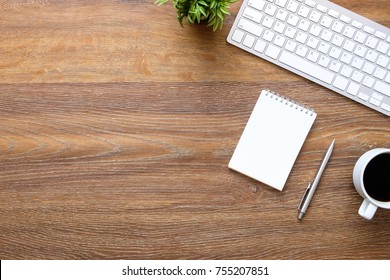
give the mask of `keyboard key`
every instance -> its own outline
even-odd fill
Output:
[[[308,55],[307,58],[309,60],[313,62],[317,62],[318,56],[319,58],[319,53],[315,52],[316,51],[311,50]]]
[[[305,4],[313,8],[314,6],[315,8],[315,2],[311,0],[305,0]]]
[[[258,52],[263,53],[266,46],[266,43],[264,41],[260,40],[258,40],[255,45],[254,50],[256,50]]]
[[[310,22],[304,19],[302,19],[299,23],[298,28],[304,31],[307,31],[310,25]]]
[[[274,19],[270,17],[266,16],[263,21],[262,24],[264,26],[268,28],[271,28],[274,22]]]
[[[304,44],[308,36],[306,33],[299,31],[296,37],[296,41],[300,42],[300,43]]]
[[[377,81],[374,86],[374,90],[375,90],[390,97],[390,85],[387,84],[380,81]]]
[[[336,61],[332,61],[331,65],[330,63],[329,69],[335,72],[339,72],[339,71],[341,67],[341,63],[340,63]]]
[[[375,38],[371,36],[369,37],[368,38],[365,44],[365,45],[371,48],[375,48],[376,44],[378,43],[378,39]]]
[[[277,5],[281,7],[285,7],[285,6],[287,2],[287,0],[276,0],[275,3]]]
[[[341,70],[340,73],[342,75],[348,78],[351,76],[352,72],[352,68],[349,67],[344,65]]]
[[[338,59],[341,53],[341,50],[334,47],[332,47],[329,53],[330,56],[336,59]]]
[[[288,40],[285,47],[286,49],[292,52],[294,52],[297,45],[298,44],[293,41],[289,40]]]
[[[357,57],[355,57],[352,61],[351,66],[352,66],[357,69],[361,69],[362,66],[364,62],[365,61]]]
[[[333,17],[336,18],[338,18],[339,14],[340,13],[336,11],[331,9],[331,10],[328,11],[328,14]]]
[[[253,35],[260,36],[260,35],[262,32],[263,28],[260,26],[256,24],[249,20],[243,18],[239,20],[238,27],[244,30],[253,34]]]
[[[330,58],[326,56],[322,55],[321,54],[320,60],[319,58],[318,64],[322,66],[327,68],[329,64],[330,60]]]
[[[298,14],[303,17],[306,18],[308,15],[310,11],[310,10],[307,6],[301,5],[299,9],[298,10]]]
[[[390,112],[390,104],[382,103],[381,108],[389,112]]]
[[[299,4],[296,2],[292,0],[290,0],[287,5],[287,9],[292,12],[295,13],[297,9]]]
[[[364,33],[360,31],[358,31],[355,36],[354,39],[356,41],[360,43],[363,43],[367,35]]]
[[[366,59],[372,62],[376,62],[375,61],[378,56],[378,53],[374,52],[376,51],[370,50],[369,50],[365,56]]]
[[[286,39],[282,36],[278,35],[275,37],[274,44],[280,47],[282,47],[283,46]]]
[[[318,37],[321,31],[322,30],[320,26],[313,24],[310,29],[309,32],[312,35]]]
[[[370,75],[372,74],[375,67],[373,64],[366,62],[364,65],[362,70],[366,73]]]
[[[351,24],[353,24],[351,25],[359,29],[363,27],[363,24],[362,23],[355,20],[353,20]]]
[[[318,23],[319,20],[322,14],[321,13],[314,10],[313,10],[310,15],[309,18],[312,21],[316,23]]]
[[[368,26],[364,26],[363,28],[363,32],[364,31],[370,34],[374,34],[374,29],[373,28]]]
[[[310,37],[308,41],[307,40],[307,45],[312,48],[315,49],[316,49],[317,46],[319,42],[319,40],[313,37]]]
[[[347,90],[347,94],[348,93],[352,95],[356,95],[360,87],[360,85],[356,83],[352,82],[351,82]]]
[[[371,97],[369,101],[370,103],[376,106],[379,106],[381,102],[378,100],[372,97]]]
[[[260,0],[248,0],[248,6],[250,6],[257,9],[261,11],[264,7],[266,3],[264,2],[266,1]]]
[[[379,43],[376,49],[378,49],[376,50],[382,53],[385,54],[389,48],[389,44],[386,43],[381,41],[380,43],[379,41]]]
[[[330,46],[329,44],[322,42],[321,42],[319,46],[318,50],[323,53],[326,54],[328,53]]]
[[[321,25],[327,28],[329,28],[331,25],[333,20],[329,17],[327,16],[323,16],[321,21],[320,22]]]
[[[366,101],[368,101],[369,97],[370,96],[362,92],[359,92],[358,97],[363,100]]]
[[[281,9],[280,8],[276,14],[276,18],[282,21],[286,21],[285,20],[288,14],[288,12],[284,10]]]
[[[374,35],[379,38],[384,40],[386,38],[386,34],[382,32],[378,31],[376,31]]]
[[[361,57],[363,57],[367,49],[368,48],[366,48],[363,46],[357,46],[354,52],[355,54]]]
[[[299,17],[293,14],[290,14],[287,20],[287,24],[288,23],[293,26],[296,26],[298,22],[299,18]]]
[[[344,15],[341,15],[340,18],[340,20],[348,24],[350,23],[351,20],[352,19]]]
[[[385,66],[387,65],[389,61],[389,57],[388,57],[381,55],[380,55],[377,61],[377,64],[383,67],[387,67]]]
[[[276,6],[275,6],[271,4],[267,4],[266,8],[265,9],[265,13],[271,16],[273,16],[275,14],[276,10]]]
[[[278,59],[277,58],[280,52],[280,48],[278,48],[272,45],[269,45],[265,53],[268,56],[274,59]]]
[[[339,47],[341,46],[344,40],[345,39],[341,36],[336,34],[333,38],[332,43],[335,45]]]
[[[283,33],[286,25],[284,23],[277,21],[274,26],[273,29],[274,30],[279,33]]]
[[[296,29],[295,29],[291,27],[287,27],[286,32],[285,30],[285,35],[290,38],[292,39],[292,37],[293,39],[296,33]]]
[[[247,7],[246,7],[243,13],[243,16],[256,22],[256,23],[260,23],[261,20],[263,15],[259,12],[254,9]]]
[[[316,8],[318,10],[324,13],[327,11],[327,8],[324,6],[320,4],[318,4]]]
[[[321,33],[321,38],[326,41],[330,41],[331,38],[333,34],[331,31],[327,30],[323,30],[322,35]]]
[[[249,48],[253,48],[252,47],[255,41],[255,37],[251,35],[248,34],[245,38],[243,44],[244,45]]]
[[[271,42],[273,39],[274,35],[275,35],[272,31],[266,30],[263,35],[263,39],[269,42]]]
[[[310,62],[309,63],[306,59],[300,58],[288,52],[284,51],[282,51],[282,53],[279,59],[280,61],[281,62],[287,65],[304,73],[322,81],[323,82],[330,84],[334,78],[334,74],[327,70]]]
[[[354,71],[354,73],[352,75],[351,79],[359,83],[361,82],[364,76],[364,74],[358,71]]]
[[[242,40],[244,35],[244,32],[238,29],[236,29],[233,34],[232,39],[233,40],[239,43],[241,43]]]
[[[353,28],[349,26],[346,26],[346,27],[343,32],[343,35],[349,38],[352,38],[356,30]]]
[[[367,76],[363,79],[363,83],[362,84],[370,88],[372,87],[375,81],[375,79],[369,76]]]
[[[345,90],[348,83],[348,79],[343,78],[340,76],[336,76],[335,81],[334,80],[333,84],[335,87],[344,91]]]
[[[349,64],[350,63],[352,59],[352,55],[351,54],[347,52],[343,52],[340,58],[340,60],[346,64]]]
[[[385,76],[386,75],[386,71],[383,69],[379,67],[378,67],[375,69],[374,76],[377,78],[382,80]]]
[[[352,52],[352,51],[356,44],[352,41],[348,40],[346,40],[343,46],[343,49],[348,51],[351,52]]]
[[[339,33],[340,33],[344,26],[344,24],[340,22],[336,21],[333,24],[331,29],[336,32]]]
[[[384,100],[383,99],[383,95],[380,94],[376,92],[375,91],[372,95],[372,97],[380,101]]]
[[[348,89],[347,90],[348,93],[354,95],[356,95],[357,92],[360,87],[361,86],[357,83],[351,82]]]
[[[305,57],[308,50],[309,49],[304,46],[300,45],[299,45],[296,52],[299,56],[304,57]]]

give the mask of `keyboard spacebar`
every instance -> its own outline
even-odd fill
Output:
[[[330,84],[334,78],[334,74],[324,68],[307,61],[307,60],[301,58],[288,52],[284,51],[283,51],[279,59],[279,61],[287,65],[305,73],[305,74],[309,75],[326,83]]]

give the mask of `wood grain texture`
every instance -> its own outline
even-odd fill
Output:
[[[390,211],[380,209],[372,221],[363,220],[357,213],[361,201],[352,184],[352,169],[360,155],[373,147],[390,147],[390,124],[388,118],[274,65],[250,55],[226,43],[226,36],[240,5],[235,3],[223,29],[214,33],[204,25],[181,28],[175,18],[175,12],[171,6],[157,7],[150,1],[1,1],[0,11],[0,259],[390,259]],[[269,88],[316,109],[318,116],[295,164],[284,190],[280,192],[228,169],[227,164],[262,88]],[[308,181],[314,176],[326,148],[334,137],[337,141],[334,152],[307,214],[302,222],[297,222],[297,207]],[[390,10],[387,0],[357,1],[337,0],[339,4],[390,27]]]

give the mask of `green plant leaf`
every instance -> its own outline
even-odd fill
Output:
[[[200,23],[203,19],[207,20],[208,24],[207,26],[212,26],[214,32],[219,28],[222,28],[224,19],[226,15],[230,15],[229,10],[229,3],[234,3],[238,0],[172,0],[174,6],[176,10],[177,18],[181,26],[183,27],[183,19],[185,19],[188,24],[191,25],[195,23]],[[160,6],[168,2],[170,0],[155,0],[154,3]]]
[[[168,0],[156,0],[154,3],[160,6],[168,2]]]

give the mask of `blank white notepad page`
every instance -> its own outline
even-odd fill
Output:
[[[302,146],[316,117],[315,112],[295,102],[267,90],[263,90],[258,100],[243,132],[237,146],[229,163],[230,168],[277,189],[282,190]]]

